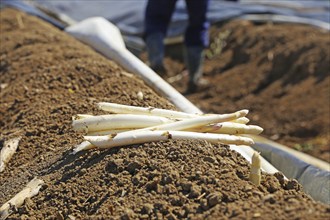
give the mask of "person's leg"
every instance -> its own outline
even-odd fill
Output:
[[[145,16],[145,34],[144,39],[145,39],[150,67],[157,72],[161,72],[165,71],[163,64],[164,52],[164,46],[163,41],[166,35],[167,29],[173,12],[175,7],[176,0],[149,0],[146,7]]]
[[[186,0],[187,9],[189,14],[189,24],[186,30],[185,35],[185,58],[187,67],[189,74],[190,79],[189,80],[188,88],[187,92],[194,92],[197,88],[198,83],[202,75],[203,66],[204,58],[204,48],[208,46],[209,42],[209,34],[208,36],[209,23],[206,16],[209,2],[209,0]]]

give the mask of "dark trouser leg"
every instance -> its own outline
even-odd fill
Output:
[[[146,7],[145,16],[145,40],[147,49],[148,57],[151,68],[157,72],[159,70],[164,69],[163,63],[164,53],[164,46],[163,41],[166,35],[167,29],[173,12],[175,7],[176,0],[149,0]]]
[[[189,14],[189,24],[185,33],[185,44],[186,48],[185,53],[185,59],[190,78],[188,86],[188,92],[194,92],[197,88],[198,82],[202,75],[203,66],[204,58],[204,48],[208,46],[209,42],[209,37],[208,33],[209,23],[207,20],[206,15],[208,7],[209,0],[186,0],[187,9]]]

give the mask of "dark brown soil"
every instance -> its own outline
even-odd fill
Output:
[[[71,117],[78,113],[100,113],[94,106],[95,102],[104,101],[143,106],[150,106],[174,109],[173,105],[146,86],[142,80],[125,72],[113,62],[109,61],[71,37],[34,17],[9,9],[1,10],[0,33],[1,46],[0,50],[1,64],[0,70],[1,92],[0,108],[1,140],[3,141],[18,135],[22,137],[18,150],[0,177],[0,204],[2,204],[23,188],[25,184],[36,175],[46,182],[38,195],[26,201],[22,207],[13,211],[10,219],[174,219],[182,218],[201,219],[250,219],[254,218],[267,219],[328,219],[330,215],[330,207],[314,201],[302,191],[301,186],[294,180],[285,181],[280,173],[273,175],[262,174],[262,186],[256,187],[248,181],[249,165],[247,161],[224,145],[212,145],[202,141],[171,141],[131,146],[103,151],[93,150],[72,155],[72,148],[81,141],[81,136],[71,129]],[[138,90],[145,94],[142,101],[137,98]]]
[[[330,162],[330,44],[330,34],[309,26],[286,24],[262,24],[258,25],[245,21],[231,21],[224,26],[211,28],[211,46],[208,50],[204,69],[205,77],[211,83],[207,86],[202,88],[196,93],[186,97],[204,111],[218,113],[231,111],[235,109],[248,108],[253,121],[265,129],[262,135],[283,144]],[[183,68],[182,63],[168,59],[166,61],[169,77],[180,74]],[[171,84],[180,91],[185,91],[186,77]]]

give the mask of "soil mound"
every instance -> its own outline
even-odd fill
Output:
[[[16,219],[46,218],[69,219],[81,218],[146,219],[175,219],[179,218],[206,219],[246,218],[283,219],[299,218],[303,219],[322,218],[326,219],[330,217],[330,211],[328,206],[314,201],[302,191],[301,186],[294,180],[285,181],[282,174],[268,175],[263,173],[261,186],[257,187],[248,181],[249,165],[247,161],[224,145],[212,145],[203,141],[170,141],[137,145],[103,151],[93,150],[72,155],[72,147],[81,141],[81,137],[71,129],[71,117],[78,113],[101,113],[94,107],[95,102],[106,101],[132,105],[149,106],[174,109],[169,102],[156,94],[138,78],[125,72],[113,62],[109,61],[71,37],[36,18],[11,9],[3,9],[1,13],[0,27],[1,33],[0,39],[1,44],[0,53],[1,60],[0,77],[1,83],[0,104],[1,141],[17,136],[22,136],[18,150],[0,177],[0,205],[22,189],[25,184],[35,176],[39,176],[45,183],[38,195],[26,201],[21,208],[12,207],[13,213],[9,218]],[[141,90],[144,94],[144,100],[138,99],[137,94]]]
[[[211,44],[206,54],[206,60],[204,69],[205,77],[210,84],[196,93],[186,97],[205,112],[224,112],[239,108],[248,108],[254,121],[265,129],[262,135],[283,144],[330,162],[330,73],[330,41],[329,34],[313,27],[293,24],[256,24],[246,21],[232,21],[220,27],[212,27],[211,32]],[[182,64],[167,58],[166,62],[171,76],[179,74],[182,70]],[[184,79],[171,84],[180,91],[185,91],[185,77]]]

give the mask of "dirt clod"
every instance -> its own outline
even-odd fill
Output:
[[[212,207],[218,204],[222,201],[222,194],[220,193],[213,193],[209,195],[207,200],[208,204],[208,206]]]

